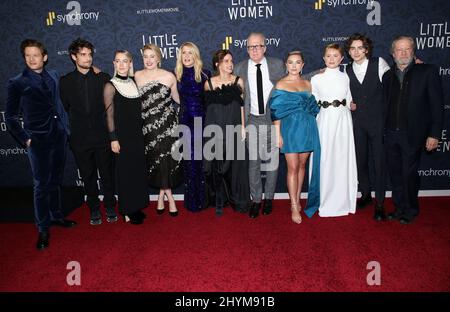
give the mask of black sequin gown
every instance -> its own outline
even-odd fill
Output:
[[[156,81],[152,81],[142,86],[139,90],[142,107],[142,118],[144,122],[142,130],[143,131],[145,146],[145,154],[147,162],[147,175],[149,185],[158,189],[173,188],[179,185],[183,179],[181,163],[181,156],[176,159],[172,156],[174,150],[178,150],[179,139],[173,136],[177,129],[178,125],[178,114],[174,106],[170,88]]]

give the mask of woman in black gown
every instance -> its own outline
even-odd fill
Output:
[[[105,85],[104,92],[104,100],[108,126],[111,142],[111,147],[116,156],[116,182],[119,201],[119,210],[124,217],[125,221],[135,224],[141,224],[146,215],[140,210],[148,206],[149,199],[146,176],[146,163],[144,151],[144,141],[142,130],[141,106],[138,89],[132,77],[133,75],[132,56],[128,51],[120,50],[115,53],[114,65],[115,71],[114,77]]]
[[[228,203],[232,205],[236,211],[245,212],[250,199],[248,175],[248,165],[245,144],[245,131],[243,101],[244,82],[240,77],[233,75],[233,60],[231,52],[227,50],[218,50],[213,57],[213,66],[217,74],[205,83],[205,100],[206,104],[205,133],[209,132],[207,126],[220,126],[223,136],[215,135],[205,143],[205,161],[204,168],[206,175],[211,175],[215,190],[216,210],[216,215],[222,216],[224,207]],[[209,153],[207,150],[215,145]]]

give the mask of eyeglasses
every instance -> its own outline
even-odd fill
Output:
[[[266,46],[264,45],[255,45],[251,46],[247,46],[247,49],[250,50],[260,50],[264,48]]]

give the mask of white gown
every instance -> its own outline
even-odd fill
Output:
[[[317,119],[321,149],[320,174],[320,199],[319,216],[326,217],[344,216],[350,213],[355,213],[356,208],[357,188],[358,184],[356,159],[352,120],[350,109],[350,103],[352,99],[349,83],[349,79],[346,73],[340,72],[338,68],[334,69],[327,68],[324,73],[315,75],[311,80],[313,94],[317,100],[332,102],[335,100],[341,101],[346,99],[346,106],[341,105],[337,107],[331,106],[325,108],[321,107]]]

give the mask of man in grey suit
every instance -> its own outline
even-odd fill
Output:
[[[262,196],[263,190],[261,172],[264,171],[266,175],[265,188],[265,202],[262,213],[266,215],[270,214],[272,210],[272,202],[274,195],[277,180],[279,151],[275,144],[275,132],[271,130],[272,122],[268,103],[271,92],[278,80],[284,76],[284,64],[280,59],[265,57],[266,48],[265,43],[265,36],[261,33],[250,33],[247,40],[247,49],[250,59],[239,63],[235,67],[235,73],[244,79],[246,92],[244,108],[245,116],[245,124],[248,130],[247,141],[249,152],[249,175],[250,191],[252,199],[252,204],[249,213],[250,218],[256,218],[259,214],[262,203]]]

